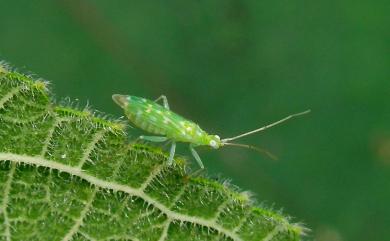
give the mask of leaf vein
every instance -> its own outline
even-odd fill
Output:
[[[90,155],[95,148],[97,143],[101,140],[102,140],[106,131],[104,129],[99,131],[93,136],[93,137],[91,141],[88,145],[84,152],[83,151],[83,155],[78,165],[78,168],[82,169],[82,167],[88,159]]]
[[[267,236],[262,239],[262,241],[271,241],[279,232],[283,231],[284,227],[281,223],[280,225],[275,226],[275,227]]]
[[[3,116],[2,119],[13,124],[25,124],[33,122],[45,115],[47,115],[47,113],[45,112],[40,113],[35,115],[33,115],[29,118],[25,119],[15,118],[16,117]]]
[[[183,185],[181,189],[180,189],[178,193],[174,198],[172,201],[170,208],[172,208],[179,200],[185,192],[187,187],[188,187],[188,184],[184,184],[186,185]]]
[[[215,216],[213,218],[214,221],[216,222],[223,211],[228,205],[231,201],[231,200],[227,198],[224,202],[223,201],[217,209]]]
[[[47,152],[51,141],[55,130],[62,122],[68,121],[71,119],[69,118],[56,118],[53,125],[48,132],[47,138],[45,140],[43,144],[43,147],[41,152],[41,156],[44,157],[46,153]]]
[[[163,241],[167,238],[169,227],[172,221],[173,220],[167,219],[166,224],[165,222],[164,228],[160,237],[158,241]]]
[[[149,185],[154,179],[154,178],[158,176],[164,168],[164,165],[158,165],[151,173],[147,178],[144,183],[143,183],[139,189],[143,192]]]
[[[171,210],[163,204],[156,200],[151,197],[139,189],[133,188],[129,186],[124,185],[99,179],[84,172],[81,169],[65,165],[61,163],[56,162],[47,160],[39,156],[30,156],[22,155],[11,153],[0,153],[0,160],[10,160],[14,162],[18,162],[47,167],[71,174],[79,177],[98,187],[111,190],[124,192],[139,197],[149,204],[154,206],[167,215],[167,217],[173,220],[177,220],[183,222],[187,222],[211,228],[227,236],[236,241],[242,241],[241,237],[235,233],[214,222],[213,220],[205,219],[200,217],[196,217],[190,216],[176,212]]]
[[[7,208],[9,201],[9,197],[11,189],[11,186],[15,171],[16,167],[16,163],[12,161],[12,165],[9,173],[8,178],[5,185],[4,191],[4,195],[3,199],[2,206],[1,206],[4,218],[4,224],[5,228],[4,233],[5,236],[7,241],[10,241],[11,239],[10,224],[10,220],[8,216]]]
[[[0,100],[0,109],[3,109],[6,102],[7,102],[14,97],[17,93],[21,91],[22,87],[20,86],[13,88],[12,90],[3,96]]]
[[[245,216],[241,218],[240,222],[238,224],[233,230],[233,231],[231,232],[236,233],[239,231],[240,231],[240,230],[247,220],[251,214],[251,212],[247,212]]]
[[[78,233],[85,237],[87,239],[91,241],[96,241],[96,239],[81,231],[78,231]]]
[[[74,234],[77,233],[80,227],[83,223],[84,218],[87,216],[88,212],[90,209],[95,198],[96,194],[98,188],[96,186],[95,188],[87,202],[84,208],[80,213],[80,217],[76,219],[74,224],[67,234],[66,234],[62,240],[63,241],[67,241],[71,240]]]

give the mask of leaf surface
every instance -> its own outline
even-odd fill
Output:
[[[15,72],[9,72],[0,67],[0,240],[137,240],[141,241],[208,240],[212,241],[219,240],[249,241],[258,240],[300,240],[304,230],[300,225],[291,223],[281,214],[262,207],[255,206],[246,193],[239,193],[236,188],[202,177],[194,178],[187,175],[185,161],[177,157],[173,166],[166,166],[167,153],[150,146],[129,143],[124,124],[117,121],[111,121],[96,117],[93,113],[57,105],[53,103],[44,83]]]

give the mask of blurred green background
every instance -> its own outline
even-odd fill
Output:
[[[289,114],[311,108],[313,113],[240,141],[266,148],[279,157],[278,162],[244,149],[226,148],[216,151],[203,148],[199,151],[211,176],[228,178],[245,190],[251,190],[256,198],[267,205],[283,210],[310,228],[309,239],[323,241],[369,240],[374,241],[390,240],[390,22],[388,1],[303,1],[238,0],[210,1],[76,1],[72,0],[14,1],[1,0],[0,5],[0,58],[22,71],[50,80],[57,99],[78,99],[82,107],[89,102],[94,108],[117,117],[122,115],[121,110],[110,100],[113,92],[155,98],[161,94],[167,95],[173,110],[197,122],[207,131],[227,137],[267,124]],[[180,153],[190,156],[184,148]]]

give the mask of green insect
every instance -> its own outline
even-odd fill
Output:
[[[139,128],[156,136],[141,136],[138,138],[153,142],[164,142],[170,140],[172,143],[168,160],[168,164],[171,165],[174,157],[177,142],[184,142],[189,143],[189,149],[201,168],[203,169],[204,166],[198,154],[194,148],[198,146],[209,146],[216,149],[226,145],[243,147],[264,152],[262,149],[248,145],[229,142],[239,138],[259,132],[269,128],[294,117],[308,113],[310,110],[288,116],[271,124],[265,126],[239,135],[234,137],[222,139],[217,135],[210,135],[193,122],[179,115],[174,112],[170,111],[167,98],[163,95],[153,101],[143,98],[134,96],[114,94],[112,98],[120,107],[124,109],[125,114],[132,123]],[[163,106],[156,102],[163,100]]]

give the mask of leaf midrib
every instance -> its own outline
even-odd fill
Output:
[[[183,222],[187,222],[211,228],[228,237],[236,241],[243,241],[242,239],[237,233],[233,232],[214,222],[214,219],[210,220],[198,217],[194,217],[172,211],[167,207],[146,194],[143,190],[120,184],[113,182],[105,181],[97,178],[84,172],[81,168],[77,168],[62,164],[54,161],[48,160],[40,156],[30,156],[11,153],[0,153],[0,160],[8,160],[15,163],[22,163],[45,167],[70,174],[70,175],[78,177],[100,188],[123,192],[140,198],[151,205],[155,206],[159,210],[167,215],[168,219]]]

